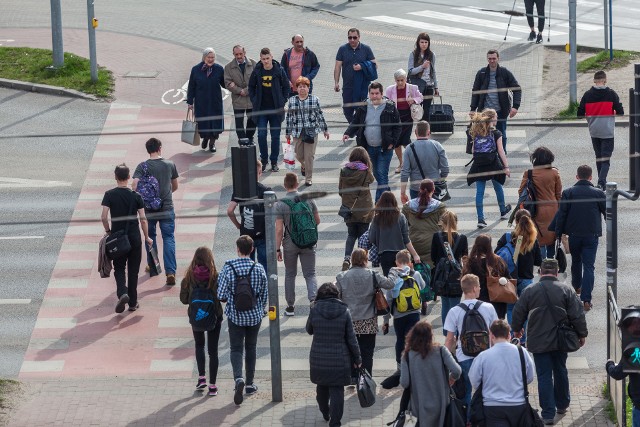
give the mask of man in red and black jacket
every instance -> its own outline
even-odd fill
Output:
[[[612,89],[606,86],[606,73],[603,71],[597,71],[594,76],[594,86],[587,91],[583,96],[580,102],[577,113],[577,117],[586,117],[588,122],[589,130],[596,158],[596,163],[598,175],[598,187],[605,191],[607,177],[610,165],[610,160],[614,147],[614,137],[615,115],[624,115],[623,107],[616,92]]]

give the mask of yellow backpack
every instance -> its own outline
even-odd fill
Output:
[[[394,301],[396,309],[399,313],[403,313],[409,311],[421,309],[420,289],[415,279],[411,276],[403,276],[403,283],[400,289],[398,297]]]

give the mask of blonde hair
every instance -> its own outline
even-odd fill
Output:
[[[491,122],[497,117],[497,112],[493,109],[486,109],[479,113],[475,112],[471,119],[471,123],[470,134],[472,138],[476,138],[478,136],[488,136],[491,130],[492,126]]]
[[[535,225],[533,221],[529,215],[521,215],[517,222],[514,232],[512,234],[512,240],[515,246],[518,236],[522,236],[523,238],[519,254],[523,254],[530,252],[534,247],[537,237],[537,230]]]
[[[454,244],[454,240],[453,233],[457,232],[457,220],[458,222],[457,216],[453,211],[447,210],[441,216],[439,221],[439,225],[443,231],[447,232],[447,240],[450,246]]]

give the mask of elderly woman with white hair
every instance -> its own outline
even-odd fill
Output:
[[[411,114],[411,104],[420,104],[423,100],[423,96],[418,86],[407,83],[407,74],[403,69],[399,69],[394,73],[394,77],[396,84],[387,87],[385,96],[394,101],[399,112],[402,129],[395,151],[396,155],[399,160],[400,164],[395,170],[396,174],[401,172],[402,168],[402,147],[406,147],[411,141],[411,133],[413,126],[413,120]]]
[[[188,109],[194,111],[195,118],[198,123],[198,129],[202,142],[202,149],[207,149],[207,144],[211,153],[216,152],[215,142],[224,129],[223,104],[222,88],[224,88],[224,68],[220,65],[215,63],[216,54],[213,48],[209,47],[203,50],[202,61],[191,69],[188,85],[187,96]]]

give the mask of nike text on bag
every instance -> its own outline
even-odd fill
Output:
[[[191,298],[189,306],[189,320],[191,325],[198,330],[209,331],[215,329],[217,322],[217,317],[215,313],[215,303],[213,293],[211,289],[202,287],[196,287],[191,290]]]
[[[160,211],[163,205],[163,202],[160,196],[160,189],[158,179],[149,174],[147,161],[142,163],[143,176],[139,179],[136,190],[142,197],[144,204],[145,211],[151,212]]]
[[[421,308],[421,302],[420,289],[415,279],[410,276],[402,277],[403,283],[399,291],[398,297],[394,299],[396,310],[401,313],[413,310],[417,310]]]
[[[483,351],[489,348],[489,329],[484,319],[478,310],[483,301],[478,301],[470,307],[463,303],[457,305],[465,311],[462,328],[460,332],[460,341],[462,353],[473,358]]]
[[[235,277],[234,303],[236,311],[248,311],[254,309],[257,304],[256,296],[251,284],[251,274],[256,264],[255,261],[246,275],[240,276],[235,269],[232,264],[229,264]]]
[[[282,202],[286,204],[290,209],[289,226],[287,231],[293,243],[301,249],[314,247],[318,240],[318,235],[317,226],[314,215],[310,206],[306,201],[300,201],[297,197],[294,199],[283,199]]]

